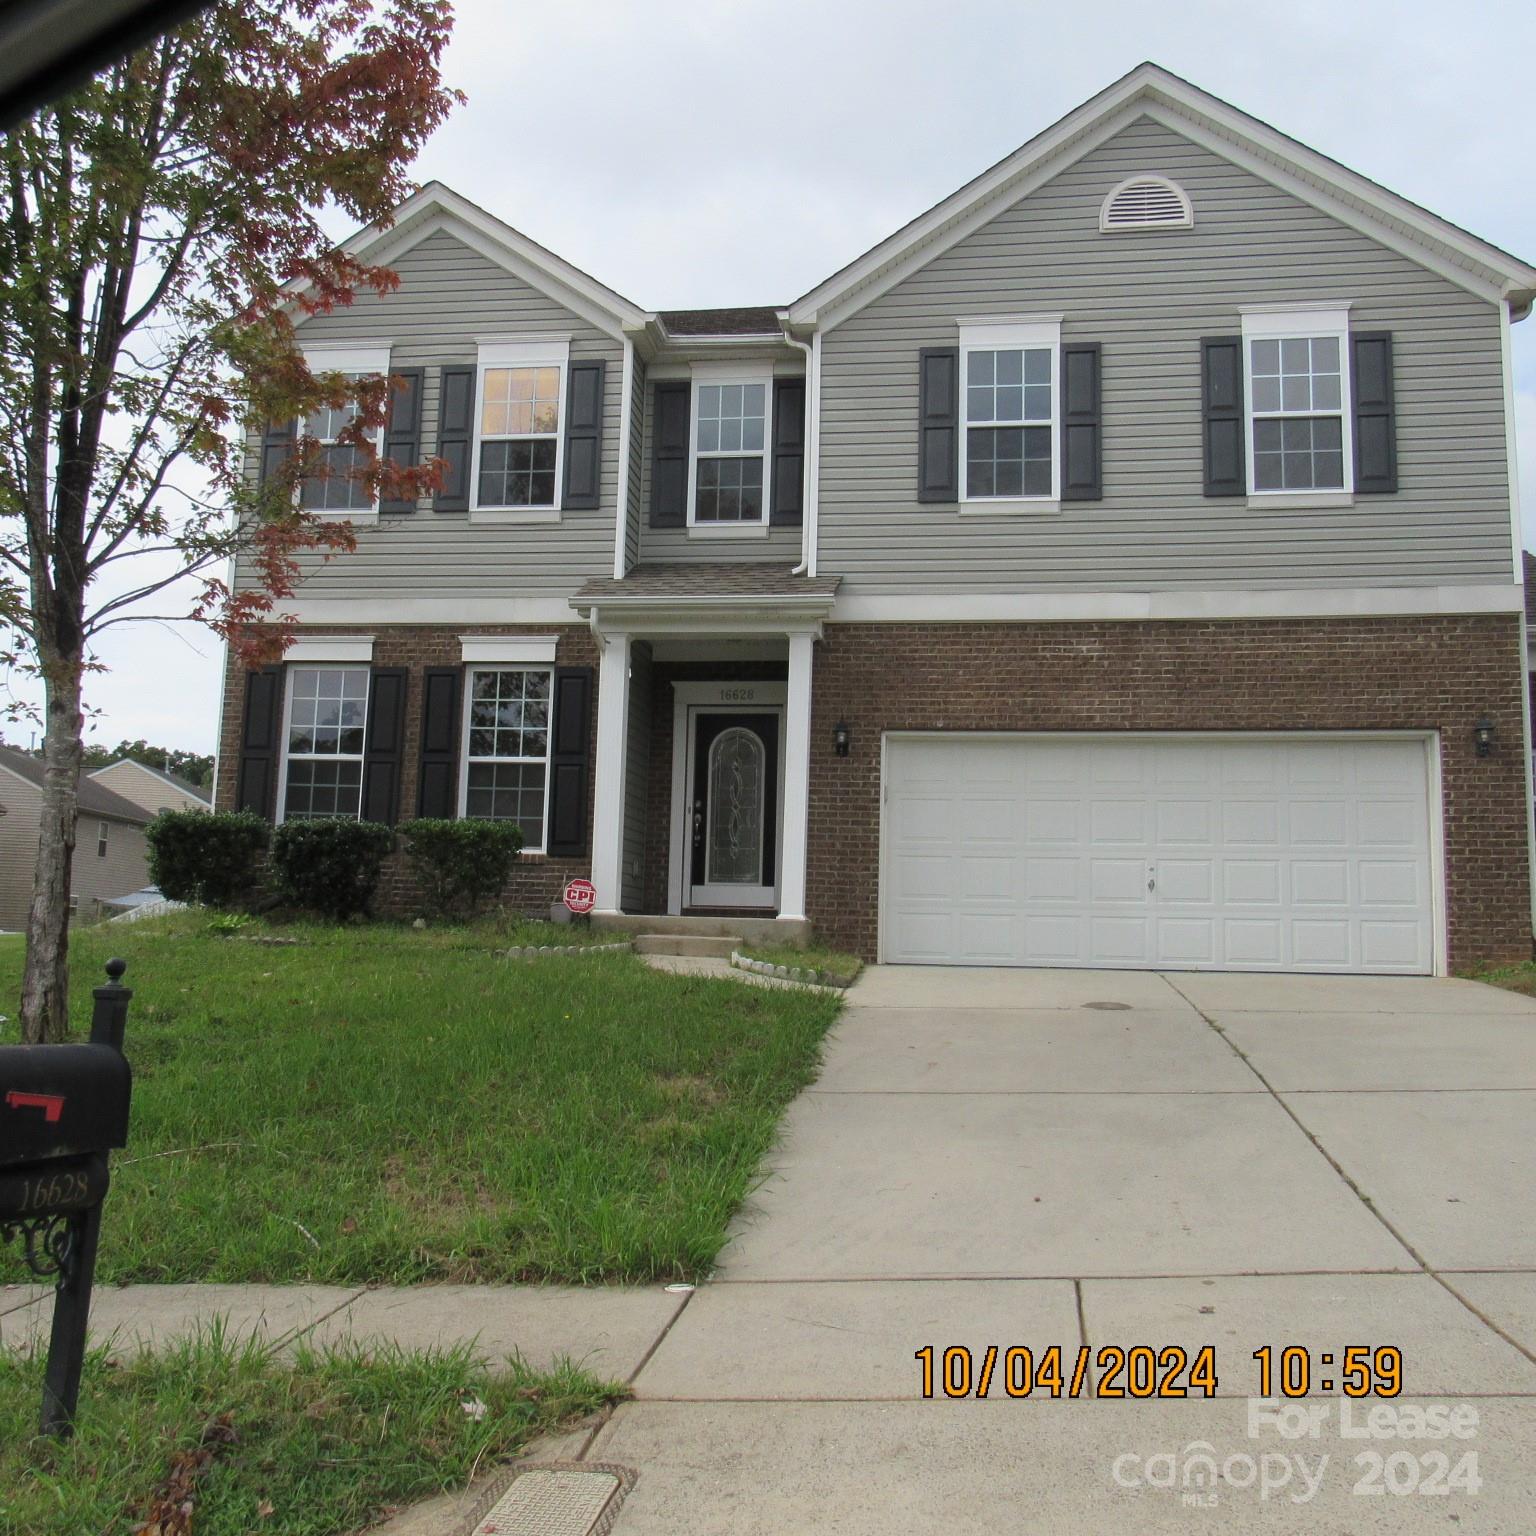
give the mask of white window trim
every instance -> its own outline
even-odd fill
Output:
[[[469,514],[472,522],[520,523],[558,522],[561,515],[570,345],[567,337],[545,337],[518,341],[481,338],[478,349],[469,492]],[[523,507],[482,505],[479,499],[480,470],[486,374],[489,370],[510,367],[556,367],[559,371],[558,399],[559,407],[555,437],[554,493],[552,505]],[[521,440],[495,435],[491,441]],[[526,434],[530,437],[541,437],[546,434]]]
[[[959,323],[959,370],[957,384],[959,399],[959,430],[957,464],[960,480],[959,512],[972,515],[1052,512],[1060,509],[1061,450],[1060,443],[1060,369],[1061,315],[1039,315],[1013,317],[988,317]],[[1049,495],[1009,497],[1005,496],[970,496],[968,478],[968,433],[971,425],[968,412],[968,354],[973,350],[988,351],[1048,348],[1050,359],[1051,416],[1048,423],[1032,422],[1029,426],[1048,426],[1051,448],[1051,487]],[[987,428],[996,424],[984,421],[975,425]]]
[[[311,344],[301,350],[310,373],[342,372],[349,374],[386,376],[390,373],[391,347],[382,344]],[[376,494],[371,507],[355,509],[304,509],[306,515],[322,520],[366,524],[377,523],[380,511],[379,499]],[[385,433],[382,427],[373,434],[375,451],[383,456]],[[304,422],[301,418],[296,425],[297,434],[303,435]],[[295,487],[295,500],[301,497],[300,489]]]
[[[279,748],[276,802],[274,825],[281,825],[287,820],[287,773],[290,757],[289,748],[294,697],[293,692],[294,665],[285,665],[283,671],[284,700]],[[303,760],[355,760],[365,764],[368,714],[372,701],[372,681],[370,672],[364,703],[364,752],[357,754],[299,754]],[[302,661],[296,665],[312,670],[370,670],[367,662],[349,661]],[[361,821],[362,787],[360,778],[358,808],[355,819]]]
[[[284,654],[283,660],[290,664],[348,663],[358,666],[370,666],[373,657],[374,636],[324,636],[295,639]]]
[[[1348,302],[1342,301],[1322,307],[1312,303],[1296,305],[1240,306],[1244,402],[1245,464],[1249,506],[1290,505],[1336,506],[1353,504],[1354,484],[1352,376]],[[1337,337],[1340,349],[1340,409],[1343,468],[1342,487],[1256,490],[1255,485],[1255,416],[1253,404],[1252,342],[1257,339],[1307,339],[1328,336]],[[1325,413],[1265,413],[1259,419],[1284,419],[1288,415]]]
[[[97,857],[105,857],[108,850],[109,823],[105,820],[98,820]]]
[[[687,531],[690,538],[741,539],[767,536],[770,527],[771,467],[771,448],[774,426],[773,365],[750,366],[722,362],[694,364],[691,368],[689,461],[687,495]],[[762,385],[764,389],[764,440],[761,454],[755,455],[750,451],[700,453],[698,413],[701,385]],[[697,519],[697,466],[701,456],[707,458],[746,458],[757,456],[762,460],[762,516],[755,522],[723,523]]]
[[[461,659],[464,663],[494,668],[498,666],[529,669],[552,666],[556,658],[558,636],[486,636],[462,635],[461,640]]]
[[[541,821],[544,835],[539,846],[524,845],[521,854],[543,856],[547,848],[552,780],[551,763],[555,721],[555,684],[553,658],[547,663],[481,661],[469,662],[466,657],[460,730],[458,819],[468,819],[467,808],[468,776],[470,765],[470,713],[473,700],[473,675],[479,671],[546,671],[550,677],[548,720],[546,731],[544,794]],[[534,758],[512,759],[496,758],[477,761],[524,763],[532,764],[539,760]]]

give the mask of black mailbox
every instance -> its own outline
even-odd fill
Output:
[[[0,1167],[11,1167],[121,1148],[127,1143],[131,1084],[131,1068],[121,1052],[106,1044],[64,1044],[11,1047],[0,1053]]]
[[[27,1267],[39,1278],[57,1277],[50,1344],[43,1386],[42,1434],[64,1437],[71,1432],[78,1400],[103,1203],[110,1183],[109,1151],[127,1145],[132,1071],[122,1053],[130,991],[121,985],[126,963],[116,958],[107,963],[108,986],[95,988],[90,1044],[0,1046],[0,1247],[20,1238]]]

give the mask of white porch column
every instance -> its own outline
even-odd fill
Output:
[[[628,724],[630,636],[621,633],[609,635],[601,656],[598,677],[597,741],[592,839],[592,880],[596,890],[596,911],[617,913],[621,908],[625,786]]]
[[[810,632],[789,635],[788,677],[784,722],[784,781],[779,916],[801,920],[805,917],[808,826],[808,804],[813,651],[815,638]]]

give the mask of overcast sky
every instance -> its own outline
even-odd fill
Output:
[[[1528,60],[1536,46],[1536,6],[1465,1],[1456,5],[1298,0],[1277,8],[1204,1],[1152,7],[1143,0],[1078,0],[1074,5],[870,0],[757,0],[529,5],[509,0],[457,0],[458,26],[445,74],[470,97],[422,155],[419,179],[440,179],[648,309],[787,302],[1148,57],[1326,154],[1528,260],[1536,257],[1536,216],[1526,180],[1533,133]],[[170,746],[213,749],[220,649],[204,631],[156,626],[117,631],[102,650],[110,672],[87,682],[90,701],[105,711],[87,732],[92,740],[144,737]],[[1527,470],[1526,546],[1536,548],[1536,318],[1514,329],[1520,436]]]

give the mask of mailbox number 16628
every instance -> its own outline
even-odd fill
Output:
[[[87,1169],[42,1172],[19,1180],[19,1196],[13,1208],[16,1214],[23,1216],[49,1211],[78,1209],[93,1204],[97,1196]]]

